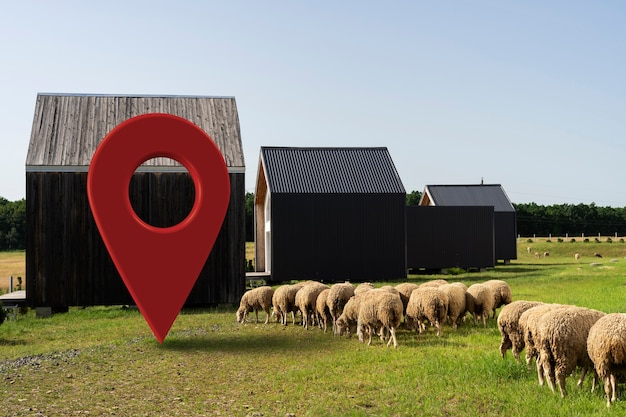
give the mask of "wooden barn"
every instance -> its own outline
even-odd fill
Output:
[[[478,184],[476,185],[426,185],[420,201],[421,206],[484,206],[493,207],[494,213],[495,260],[501,260],[505,263],[509,263],[513,259],[517,259],[516,234],[516,211],[501,185],[497,184]]]
[[[261,147],[255,197],[255,246],[256,272],[267,272],[269,282],[281,282],[298,279],[313,279],[327,282],[392,280],[406,278],[405,246],[405,215],[406,193],[387,148],[317,148]]]
[[[414,205],[406,207],[407,237],[407,268],[416,272],[423,270],[437,272],[448,268],[457,267],[465,269],[483,269],[495,266],[495,257],[494,208],[490,206],[422,206]]]
[[[26,203],[27,217],[26,260],[27,304],[32,307],[49,307],[54,311],[66,311],[69,306],[133,304],[132,299],[108,254],[92,216],[86,192],[87,176],[91,158],[99,143],[111,129],[129,118],[146,113],[168,113],[188,119],[206,132],[214,141],[222,153],[229,171],[231,190],[229,207],[219,235],[185,306],[202,306],[238,302],[245,289],[245,168],[237,108],[233,97],[79,95],[66,94],[38,94],[26,164]],[[191,210],[195,196],[193,181],[185,168],[170,158],[154,158],[139,166],[129,185],[130,201],[137,215],[152,226],[165,227],[175,225],[184,219]],[[177,286],[177,276],[172,276],[170,282],[160,285]]]

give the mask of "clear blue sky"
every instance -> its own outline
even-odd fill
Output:
[[[621,1],[378,1],[149,1],[2,1],[0,14],[0,196],[13,200],[25,197],[25,162],[37,92],[234,96],[237,102],[246,161],[246,189],[253,192],[260,146],[387,146],[407,191],[422,191],[427,184],[500,183],[514,203],[562,204],[595,203],[601,206],[626,207],[626,3]]]

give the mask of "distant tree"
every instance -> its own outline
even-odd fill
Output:
[[[25,249],[26,217],[26,210],[25,199],[11,202],[4,198],[0,197],[0,250],[6,250]]]
[[[406,205],[418,205],[422,195],[422,193],[418,191],[411,191],[413,192],[407,194],[406,197]]]
[[[246,242],[254,242],[254,197],[255,197],[254,193],[246,192],[245,197],[245,216],[246,238]]]

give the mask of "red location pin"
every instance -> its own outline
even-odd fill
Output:
[[[162,343],[195,283],[206,261],[220,230],[229,204],[230,186],[228,171],[221,152],[207,134],[188,120],[168,114],[145,114],[127,120],[114,128],[101,142],[95,152],[88,172],[87,189],[89,203],[97,226],[110,255],[125,284],[156,338]],[[189,214],[181,223],[165,228],[154,227],[142,221],[131,206],[129,195],[129,185],[134,172],[144,162],[155,157],[168,157],[183,164],[193,178],[195,189],[195,201]]]

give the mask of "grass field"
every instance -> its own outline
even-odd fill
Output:
[[[0,295],[8,291],[10,278],[12,275],[14,278],[14,287],[18,285],[17,277],[22,277],[22,289],[25,289],[25,251],[13,251],[9,252],[0,252]]]
[[[403,329],[398,333],[399,348],[385,348],[378,339],[370,346],[315,329],[305,330],[299,326],[249,323],[241,326],[235,322],[235,307],[181,311],[164,343],[160,345],[137,310],[114,307],[71,308],[69,313],[37,320],[33,312],[0,326],[0,416],[60,416],[86,414],[93,416],[423,416],[590,416],[623,415],[626,409],[622,400],[607,410],[602,387],[591,393],[589,378],[583,390],[576,389],[573,376],[568,379],[568,397],[564,398],[537,384],[535,371],[515,362],[510,354],[503,360],[498,351],[500,336],[493,318],[486,329],[466,323],[456,331],[446,325],[440,338],[431,331],[421,336]],[[519,259],[488,271],[454,275],[410,276],[408,280],[416,283],[439,278],[470,284],[494,278],[507,280],[512,288],[514,298],[574,304],[612,312],[626,312],[626,243],[547,242],[519,240]],[[550,252],[548,257],[535,258],[534,252]],[[602,253],[602,258],[593,257],[594,252]],[[583,255],[575,261],[574,252]]]

